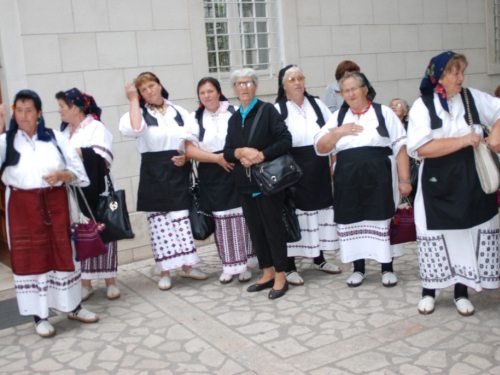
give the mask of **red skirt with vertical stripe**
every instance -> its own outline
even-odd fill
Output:
[[[11,249],[11,261],[13,273],[17,275],[32,275],[41,274],[51,271],[71,272],[75,270],[72,255],[72,250],[69,232],[70,221],[69,214],[67,189],[63,186],[54,188],[24,190],[12,188],[8,206],[9,229]]]

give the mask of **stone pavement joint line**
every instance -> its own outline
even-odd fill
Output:
[[[367,261],[367,276],[362,286],[348,289],[345,282],[351,271],[351,265],[341,265],[344,272],[339,275],[330,275],[314,270],[310,259],[297,260],[297,266],[305,282],[304,286],[292,287],[285,297],[273,302],[267,298],[267,292],[246,293],[247,284],[241,284],[236,279],[228,285],[219,284],[220,262],[214,244],[199,249],[201,263],[197,266],[212,276],[206,281],[181,279],[179,271],[172,276],[173,289],[161,292],[157,286],[159,275],[152,259],[120,266],[118,281],[122,294],[118,300],[108,301],[105,297],[104,281],[94,282],[95,294],[82,305],[100,315],[100,323],[87,325],[72,321],[61,315],[49,318],[57,331],[55,338],[43,339],[36,335],[32,322],[0,330],[0,374],[28,374],[49,372],[53,374],[240,374],[406,374],[500,374],[500,291],[470,292],[470,297],[476,309],[474,316],[461,317],[454,306],[452,288],[437,293],[435,313],[427,316],[420,315],[416,308],[421,292],[416,247],[413,243],[406,245],[404,256],[395,260],[394,265],[399,281],[395,288],[385,288],[381,285],[380,266],[375,262]],[[338,254],[326,252],[327,259],[339,265]],[[253,282],[259,278],[259,270],[254,270]]]

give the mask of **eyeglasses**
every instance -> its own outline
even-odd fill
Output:
[[[363,86],[358,86],[360,87],[350,88],[352,89],[343,90],[340,92],[344,95],[346,94],[348,95],[352,93],[354,93],[362,87],[365,87]]]
[[[305,80],[305,77],[303,76],[299,77],[290,77],[286,80],[289,81],[287,82],[294,83],[295,81],[302,82]]]
[[[246,86],[247,88],[251,88],[250,87],[255,84],[254,83],[253,81],[246,81],[242,82],[235,82],[234,85],[236,87],[242,88]]]
[[[392,108],[398,108],[402,107],[402,103],[393,103],[389,106]]]

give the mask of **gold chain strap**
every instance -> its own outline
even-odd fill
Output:
[[[471,129],[471,133],[474,133],[474,128],[472,116],[470,108],[468,95],[467,90],[468,89],[464,88],[464,96],[466,105],[466,109],[469,121],[470,129]]]

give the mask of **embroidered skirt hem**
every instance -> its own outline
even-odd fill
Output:
[[[81,263],[81,275],[82,279],[88,280],[99,279],[108,279],[117,277],[117,268],[118,264],[117,257],[117,241],[106,244],[107,253],[94,258],[90,258],[82,262]]]
[[[289,257],[301,257],[314,258],[320,255],[320,251],[330,251],[339,250],[339,241],[337,233],[337,224],[333,222],[334,216],[334,211],[332,206],[324,209],[309,211],[296,210],[297,215],[299,222],[302,237],[300,241],[293,243],[287,243],[287,253]]]
[[[81,301],[81,293],[80,262],[74,262],[76,271],[70,272],[51,271],[43,274],[20,276],[14,274],[14,281],[19,311],[22,316],[31,316],[36,315],[43,319],[48,318],[49,314],[49,309],[54,309],[63,312],[69,312],[75,309]]]
[[[199,259],[192,234],[189,218],[188,210],[180,210],[182,211],[162,212],[148,212],[147,217],[149,225],[150,236],[153,255],[159,271],[167,271],[186,266],[192,266],[198,263]]]
[[[343,263],[348,263],[360,259],[371,259],[381,263],[386,263],[391,262],[393,257],[398,257],[403,255],[403,247],[400,245],[391,246],[389,239],[389,231],[390,219],[381,221],[366,221],[350,224],[338,224],[337,227],[340,249],[340,258]]]
[[[240,274],[246,271],[250,267],[256,266],[258,262],[257,258],[243,214],[242,208],[238,207],[230,210],[213,212],[216,227],[215,232],[215,241],[222,264],[223,273],[233,275]]]
[[[448,287],[457,283],[461,283],[479,292],[483,289],[496,289],[500,287],[500,270],[498,241],[499,237],[499,227],[498,214],[486,222],[469,229],[457,230],[424,231],[417,227],[417,237],[420,275],[423,287],[431,289],[439,289]]]

